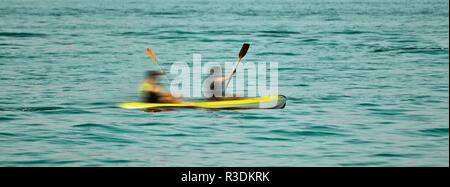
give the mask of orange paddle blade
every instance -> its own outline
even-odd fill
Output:
[[[147,53],[152,60],[157,64],[158,64],[158,63],[155,56],[152,51],[151,49],[147,48]]]

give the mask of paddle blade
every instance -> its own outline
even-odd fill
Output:
[[[246,43],[244,43],[241,49],[239,54],[239,58],[243,58],[246,54],[249,48],[250,44]]]
[[[150,58],[157,64],[158,64],[158,63],[155,56],[152,51],[151,49],[147,48],[147,53]]]

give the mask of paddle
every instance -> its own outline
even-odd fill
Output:
[[[163,71],[163,70],[160,65],[159,65],[155,56],[150,48],[145,49],[147,50],[147,53],[148,55],[152,60],[158,67],[162,73],[165,73],[165,71]],[[169,81],[166,76],[165,78],[167,82],[169,86],[170,85]]]
[[[227,77],[228,82],[227,83],[225,89],[227,88],[229,84],[234,73],[235,73],[238,66],[242,59],[246,54],[249,48],[250,44],[246,43],[244,43],[240,51],[238,56],[238,60],[236,64],[234,66],[232,70],[228,76]]]

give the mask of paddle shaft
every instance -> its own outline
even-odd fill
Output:
[[[238,60],[236,64],[234,66],[231,72],[228,76],[227,79],[227,83],[225,88],[226,90],[230,82],[233,75],[242,59],[243,58],[238,58]]]
[[[233,75],[236,70],[242,59],[246,54],[249,48],[250,44],[246,43],[244,43],[243,46],[242,46],[238,56],[238,60],[236,64],[235,64],[233,68],[226,80],[227,80],[226,87],[225,85],[225,90],[226,90],[230,82]]]
[[[165,72],[158,63],[157,66],[159,67],[160,71],[164,73],[165,74]],[[165,76],[164,77],[168,85],[170,85],[170,83],[167,77]]]
[[[151,49],[147,48],[146,51],[147,49],[147,53],[150,58],[151,58],[160,70],[161,72],[165,74],[165,72],[161,67],[157,61],[157,60]],[[164,77],[168,85],[170,85],[170,83],[167,77],[165,75]]]

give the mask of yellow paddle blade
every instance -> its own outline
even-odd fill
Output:
[[[147,53],[152,60],[157,64],[158,64],[158,63],[155,56],[152,51],[151,49],[147,48]]]

